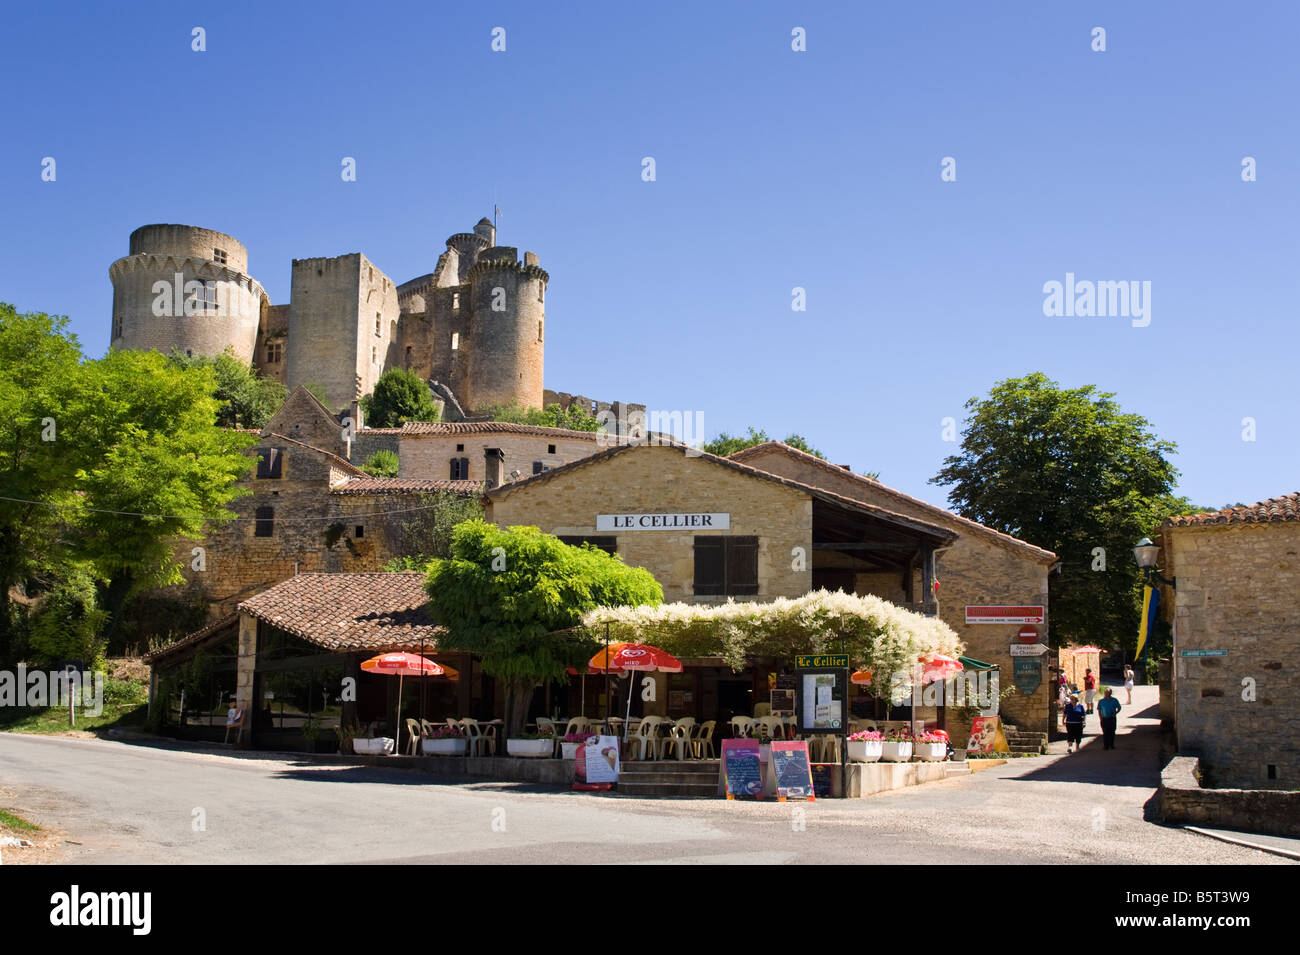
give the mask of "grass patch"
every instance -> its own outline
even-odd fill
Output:
[[[90,732],[116,727],[139,727],[145,724],[147,714],[148,686],[133,680],[121,680],[110,677],[104,680],[104,706],[99,716],[90,716],[79,704],[76,713],[76,726],[70,726],[66,707],[5,707],[0,710],[0,731],[40,734],[55,734],[73,730]]]
[[[39,831],[40,827],[33,824],[18,816],[3,809],[0,809],[0,826],[15,831]]]

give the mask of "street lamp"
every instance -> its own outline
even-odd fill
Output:
[[[1159,550],[1159,546],[1152,542],[1150,538],[1143,537],[1133,549],[1135,560],[1147,581],[1152,587],[1157,582],[1167,585],[1176,589],[1176,578],[1170,579],[1163,577],[1159,572],[1156,565]]]

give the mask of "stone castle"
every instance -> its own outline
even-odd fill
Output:
[[[230,235],[198,227],[170,224],[145,225],[131,233],[128,255],[112,263],[109,272],[114,290],[110,347],[213,356],[227,350],[292,390],[307,383],[321,386],[334,413],[344,412],[360,397],[370,393],[384,370],[406,367],[425,379],[443,405],[443,420],[473,419],[488,408],[512,405],[537,409],[556,402],[566,409],[576,402],[587,414],[630,408],[543,389],[546,292],[549,276],[534,253],[496,245],[496,227],[485,217],[470,232],[451,235],[432,272],[398,285],[361,253],[293,260],[289,304],[274,305],[260,283],[249,274],[247,248]]]

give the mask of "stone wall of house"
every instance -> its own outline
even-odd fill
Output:
[[[1200,763],[1196,757],[1176,756],[1162,770],[1160,786],[1157,793],[1157,812],[1163,822],[1181,825],[1192,825],[1300,838],[1300,791],[1221,789],[1202,788]]]
[[[1276,522],[1165,528],[1164,573],[1176,578],[1174,672],[1176,729],[1180,753],[1198,756],[1210,786],[1255,789],[1297,789],[1300,779],[1300,665],[1295,657],[1300,626],[1300,524]],[[1183,656],[1190,651],[1226,650],[1223,656]]]
[[[1013,685],[1014,664],[1009,645],[1016,642],[1017,625],[965,624],[966,605],[1048,605],[1048,572],[1052,559],[1010,541],[983,534],[949,512],[912,500],[883,486],[869,484],[847,471],[828,469],[774,448],[761,454],[745,457],[742,463],[958,533],[959,537],[952,546],[939,552],[936,558],[939,617],[957,632],[969,657],[1001,666],[1003,690]],[[1031,694],[1013,693],[1002,702],[1001,712],[1009,722],[1037,731],[1048,731],[1052,696],[1046,656],[1040,658],[1041,685]],[[896,576],[873,574],[858,578],[865,591],[901,603],[906,599]],[[919,601],[924,599],[918,574],[914,576],[914,593]],[[1047,642],[1047,622],[1040,626],[1043,644]]]
[[[451,476],[451,459],[467,458],[469,471],[467,480],[482,481],[486,479],[484,451],[488,448],[500,448],[505,456],[505,473],[508,479],[513,470],[519,470],[521,478],[532,477],[534,462],[541,462],[545,468],[553,468],[591,455],[600,450],[593,437],[560,436],[566,433],[558,430],[557,434],[539,435],[506,433],[436,434],[403,434],[399,439],[400,477],[413,479],[448,480]]]
[[[647,568],[662,584],[666,601],[724,602],[726,598],[694,595],[694,538],[696,534],[758,536],[759,594],[744,599],[759,601],[804,595],[811,587],[811,570],[792,570],[791,550],[797,546],[810,552],[812,525],[812,499],[799,491],[740,473],[667,446],[634,446],[590,467],[579,467],[549,479],[508,491],[488,505],[486,518],[502,526],[533,525],[555,535],[617,536],[617,551],[629,565]],[[729,531],[659,530],[596,531],[597,514],[662,512],[730,513]]]

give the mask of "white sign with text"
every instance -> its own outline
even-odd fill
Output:
[[[730,529],[730,513],[649,513],[645,514],[597,514],[596,527],[597,531],[643,530],[681,530],[685,529],[726,530]]]

